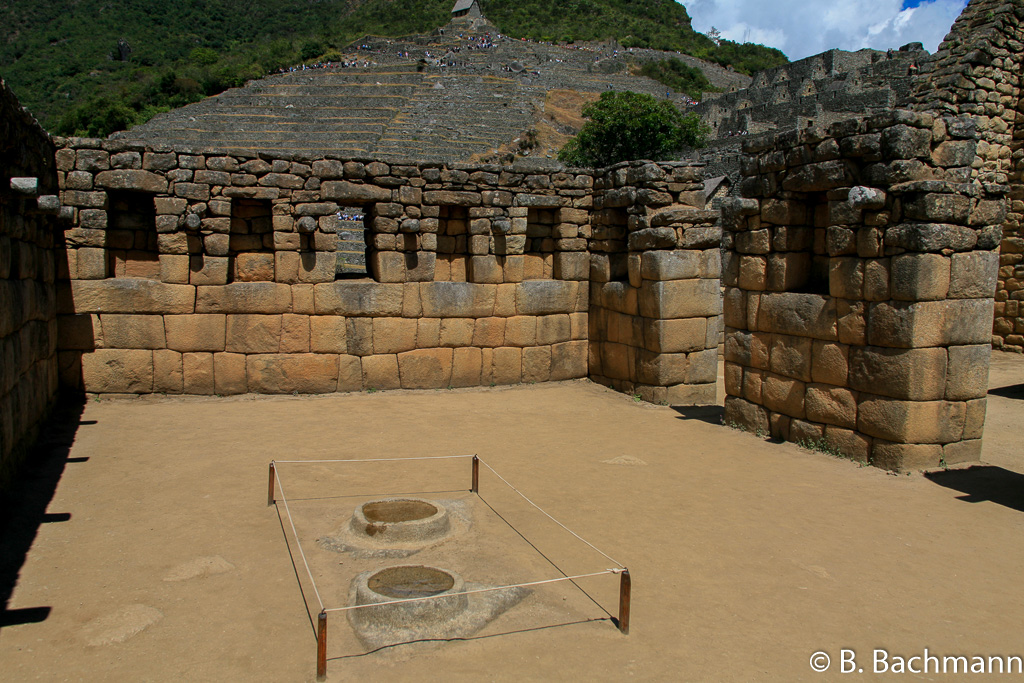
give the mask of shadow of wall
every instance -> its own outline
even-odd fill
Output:
[[[54,164],[54,146],[48,135],[20,105],[6,84],[0,81],[0,492],[8,486],[14,473],[24,460],[38,433],[39,426],[55,400],[57,390],[56,329],[56,260],[55,243],[59,208],[57,180]]]

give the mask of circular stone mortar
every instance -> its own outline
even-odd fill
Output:
[[[448,510],[439,503],[415,498],[394,498],[369,501],[356,508],[350,522],[350,530],[358,537],[367,537],[377,542],[390,543],[421,543],[445,536],[450,531],[450,522]]]
[[[466,609],[468,604],[467,595],[456,595],[465,590],[465,584],[461,576],[451,571],[423,565],[397,565],[357,577],[355,581],[355,605],[372,605],[397,600],[446,594],[457,594],[426,600],[387,605],[381,607],[356,610],[355,614],[362,623],[380,628],[409,628],[449,621],[458,618]]]

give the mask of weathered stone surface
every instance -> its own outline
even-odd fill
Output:
[[[701,317],[694,318],[645,320],[643,334],[643,340],[645,348],[650,351],[662,353],[686,353],[706,349],[707,327],[708,319]]]
[[[887,159],[902,159],[925,158],[929,156],[931,151],[931,131],[904,125],[896,125],[885,129],[881,135],[881,149],[883,156]]]
[[[347,353],[347,326],[345,317],[333,316],[314,316],[310,318],[310,351],[317,353],[333,353],[342,354]]]
[[[211,395],[215,393],[215,385],[213,353],[195,352],[196,353],[182,353],[184,385],[184,393],[194,395]]]
[[[279,353],[305,353],[310,352],[310,316],[297,314],[282,314],[281,319],[281,331]]]
[[[126,169],[103,171],[97,174],[94,181],[96,186],[109,189],[138,191],[152,193],[165,193],[168,188],[168,182],[166,178],[146,170]]]
[[[246,368],[249,390],[254,392],[275,394],[290,393],[308,394],[329,393],[336,391],[338,383],[338,356],[321,354],[267,354],[267,355],[246,355]]]
[[[174,394],[181,394],[184,390],[184,382],[182,354],[173,350],[162,349],[153,351],[154,382],[153,391],[157,393]]]
[[[76,280],[71,282],[71,301],[63,307],[69,312],[124,313],[150,313],[154,314],[171,313],[191,313],[195,310],[196,296],[196,288],[192,286],[168,284],[146,279],[133,279],[124,278],[104,280]]]
[[[947,354],[944,348],[902,349],[874,347],[870,346],[850,349],[850,387],[857,390],[902,399],[922,401],[943,399],[946,387]]]
[[[163,315],[104,314],[99,317],[104,330],[103,341],[103,346],[107,348],[140,349],[160,349],[166,347]]]
[[[689,279],[699,277],[701,265],[701,252],[692,250],[660,251],[647,251],[641,255],[641,275],[644,279],[661,281]]]
[[[453,358],[452,373],[450,383],[452,387],[460,387],[479,386],[481,382],[482,350],[472,347],[453,348]]]
[[[854,177],[846,161],[840,160],[834,160],[815,164],[808,164],[800,167],[786,177],[782,184],[784,190],[797,192],[821,192],[844,186],[852,185]]]
[[[854,393],[845,388],[821,384],[809,384],[807,388],[805,399],[805,407],[807,419],[815,422],[829,424],[851,429],[856,428],[857,403]]]
[[[684,318],[713,316],[720,314],[722,304],[719,280],[705,279],[696,280],[656,281],[644,281],[641,286],[638,299],[640,315],[651,318]]]
[[[338,281],[314,285],[315,312],[320,315],[371,316],[401,316],[403,309],[403,286],[399,284],[386,284],[370,282],[356,282]]]
[[[326,181],[321,183],[320,192],[323,199],[336,201],[345,204],[360,204],[374,202],[390,201],[393,193],[389,188],[385,188],[374,185],[362,183],[354,183],[346,181]]]
[[[228,353],[214,353],[213,356],[215,393],[219,395],[233,395],[247,393],[248,385],[246,365],[246,356],[242,354]]]
[[[933,401],[910,401],[872,396],[862,396],[858,408],[858,430],[868,435],[899,443],[944,444],[959,440],[963,433],[966,411],[965,404],[961,402]]]
[[[811,371],[813,381],[840,386],[847,386],[849,370],[849,347],[842,344],[815,340],[813,344],[813,355]]]
[[[769,293],[761,296],[758,314],[758,329],[797,336],[803,336],[826,340],[838,340],[836,304],[835,299],[814,294],[792,293]]]
[[[723,419],[726,426],[733,426],[757,434],[768,434],[770,429],[768,412],[764,407],[735,396],[728,396],[725,401],[725,407]]]
[[[951,272],[948,296],[952,298],[974,298],[978,299],[992,297],[996,290],[999,260],[997,252],[986,252],[955,253],[951,258]]]
[[[291,289],[288,285],[269,282],[244,282],[218,286],[203,286],[196,288],[196,313],[260,313],[265,314],[290,312],[292,301]]]
[[[968,400],[982,398],[986,396],[988,389],[989,361],[991,353],[991,345],[952,346],[948,348],[948,362],[946,375],[945,396],[946,400]]]
[[[992,300],[970,299],[910,303],[896,302],[875,304],[870,309],[868,327],[868,343],[872,345],[905,348],[986,343],[990,341],[993,304]]]
[[[448,348],[434,348],[432,349],[420,349],[397,354],[397,358],[401,387],[407,389],[444,388],[451,385],[453,364],[453,350]]]
[[[965,226],[930,223],[912,223],[897,225],[887,228],[884,237],[886,246],[903,248],[911,251],[926,252],[937,252],[947,249],[958,251],[967,251],[975,247],[978,241],[978,232]]]
[[[92,352],[83,354],[81,359],[82,369],[82,379],[85,391],[95,393],[150,393],[153,389],[153,352],[148,350],[126,349],[98,349]]]
[[[942,445],[897,443],[877,439],[873,441],[871,461],[874,466],[893,471],[908,471],[938,467],[943,457],[943,449]]]
[[[408,351],[416,348],[417,323],[415,319],[389,317],[387,318],[374,318],[372,325],[374,354],[393,354]]]
[[[765,378],[762,389],[763,400],[765,407],[772,411],[777,412],[795,418],[805,418],[805,402],[806,384],[801,381],[772,374],[768,374]]]
[[[811,380],[812,376],[811,368],[812,364],[812,348],[814,341],[810,338],[776,334],[771,342],[769,368],[772,372],[782,376],[798,379],[807,382]]]
[[[432,205],[453,206],[480,206],[482,202],[481,195],[475,192],[447,191],[428,191],[423,193],[423,200],[424,204]]]
[[[629,237],[629,249],[635,251],[641,251],[651,249],[671,249],[675,247],[677,242],[675,230],[665,227],[660,228],[648,228],[631,233]]]
[[[544,382],[549,380],[551,368],[551,350],[550,346],[541,346],[537,347],[529,347],[523,349],[523,382],[528,383]]]
[[[474,318],[490,316],[494,311],[496,287],[492,285],[458,282],[433,282],[420,285],[420,294],[424,317],[451,318],[457,317]]]
[[[516,285],[516,310],[519,315],[544,315],[556,313],[567,313],[575,310],[577,293],[579,285],[574,282],[565,281],[531,280]]]
[[[925,253],[927,254],[904,254],[893,257],[891,261],[891,295],[893,299],[909,301],[929,301],[945,299],[948,294],[950,282],[950,259],[939,254]]]
[[[588,341],[570,341],[565,343],[554,344],[551,348],[551,380],[556,381],[586,377],[588,370]]]
[[[199,286],[206,285],[222,285],[227,284],[229,259],[225,257],[219,257],[198,255],[190,257],[190,284]]]
[[[273,282],[275,273],[275,259],[273,253],[238,253],[234,259],[234,277],[237,282]]]
[[[282,319],[280,315],[229,314],[226,318],[226,339],[225,350],[229,352],[242,353],[277,353],[280,348],[280,343]]]

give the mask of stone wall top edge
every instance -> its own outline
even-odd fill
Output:
[[[243,159],[281,160],[308,163],[324,160],[363,163],[384,163],[391,167],[407,166],[422,169],[434,169],[439,168],[471,172],[480,171],[494,173],[506,172],[521,174],[547,174],[564,173],[597,176],[624,168],[655,164],[664,168],[701,168],[707,165],[704,161],[697,159],[658,161],[646,159],[630,160],[603,167],[567,166],[554,160],[521,158],[510,164],[493,164],[481,162],[450,162],[355,155],[342,155],[334,153],[312,154],[308,153],[231,151],[215,148],[203,148],[184,145],[179,146],[108,138],[96,138],[52,136],[51,140],[58,149],[96,149],[114,153],[128,152],[210,156],[225,156]]]
[[[21,123],[26,126],[35,130],[40,138],[45,139],[51,147],[55,145],[54,139],[43,127],[38,121],[20,102],[16,95],[7,83],[5,79],[0,78],[0,92],[4,102],[11,104],[10,109],[21,119]]]

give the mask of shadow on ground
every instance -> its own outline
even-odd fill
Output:
[[[989,501],[1017,511],[1024,511],[1024,475],[995,466],[980,465],[962,469],[925,473],[926,478],[940,485],[964,493],[959,499],[968,502],[975,503]]]
[[[40,606],[12,609],[7,608],[22,567],[41,525],[70,521],[71,512],[46,512],[67,464],[85,462],[89,458],[68,458],[79,426],[91,423],[80,421],[85,404],[74,398],[60,402],[41,429],[41,436],[12,483],[9,493],[0,502],[0,627],[42,622],[49,616],[51,606]]]
[[[678,406],[672,408],[681,416],[677,419],[688,420],[697,420],[716,425],[723,425],[724,407],[716,405],[709,405],[707,406]]]
[[[1024,400],[1024,383],[991,389],[989,390],[989,394],[1011,399]]]

